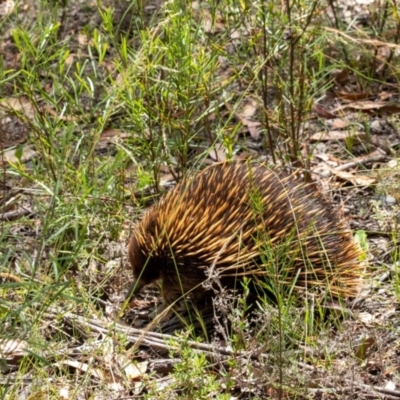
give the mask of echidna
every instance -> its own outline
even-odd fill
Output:
[[[360,251],[344,221],[320,192],[305,184],[293,175],[261,165],[251,165],[244,163],[225,163],[209,167],[192,180],[188,180],[180,183],[147,212],[137,227],[130,241],[128,252],[135,279],[128,297],[139,292],[146,284],[161,280],[163,297],[166,304],[170,304],[190,291],[196,298],[205,291],[202,284],[210,274],[218,273],[220,284],[232,287],[243,276],[279,282],[290,287],[305,289],[318,288],[333,297],[355,297],[358,292],[363,266],[359,261]]]

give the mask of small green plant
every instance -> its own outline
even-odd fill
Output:
[[[226,393],[225,395],[217,378],[217,374],[213,370],[212,364],[207,358],[205,353],[197,351],[186,343],[191,336],[190,332],[185,333],[177,336],[176,340],[170,343],[173,348],[179,348],[179,352],[174,352],[170,357],[179,357],[180,361],[175,366],[171,375],[172,381],[172,385],[163,393],[157,393],[156,389],[150,389],[145,398],[150,400],[155,398],[160,399],[168,398],[172,396],[179,399],[202,399],[217,398],[223,400],[231,398]]]

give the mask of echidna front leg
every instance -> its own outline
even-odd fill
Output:
[[[125,297],[125,301],[127,301],[140,292],[143,287],[148,283],[143,280],[139,280],[135,279],[129,288],[127,293]]]
[[[163,314],[162,319],[165,319],[170,316],[173,311],[180,313],[186,309],[187,311],[186,294],[188,294],[183,291],[176,288],[180,285],[174,285],[169,282],[165,283],[165,278],[162,283],[162,296],[163,300],[161,305],[156,307],[154,311],[149,314],[149,318],[152,319]],[[201,287],[196,290],[190,289],[190,300],[195,302],[201,298],[202,294],[204,294],[204,289]],[[170,309],[167,311],[165,310]]]
[[[147,282],[143,280],[136,280],[136,278],[128,290],[127,295],[126,293],[125,301],[128,301],[141,291],[142,288],[147,285]],[[158,315],[160,314],[170,306],[174,301],[168,302],[164,297],[161,305],[156,307],[154,311],[153,311],[148,315],[149,319],[153,319]],[[165,315],[169,315],[171,313],[169,313]]]
[[[162,291],[162,302],[161,304],[156,306],[155,308],[148,316],[151,320],[159,316],[162,320],[166,319],[170,317],[173,311],[173,307],[175,310],[176,303],[179,299],[179,296],[174,296],[171,292],[167,291],[167,295],[163,289]]]
[[[165,319],[171,315],[172,309],[181,296],[174,291],[169,289],[165,282],[162,282],[162,303],[158,306],[149,314],[149,318],[152,319],[162,314],[166,314],[161,317]],[[170,308],[167,312],[164,311]]]
[[[161,314],[165,314],[160,318],[163,319],[168,319],[172,312],[172,309],[171,309],[166,312],[165,311],[171,305],[163,301],[161,305],[156,307],[148,316],[148,318],[152,320],[158,316],[160,316]]]

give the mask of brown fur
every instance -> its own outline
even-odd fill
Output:
[[[276,282],[277,277],[285,285],[301,289],[318,288],[334,297],[354,297],[358,292],[363,268],[359,260],[360,252],[346,226],[345,222],[319,192],[304,184],[292,175],[260,165],[250,166],[244,163],[216,165],[205,170],[192,181],[181,182],[158,203],[149,210],[137,227],[129,245],[128,252],[135,280],[129,295],[138,293],[146,284],[156,281],[162,281],[164,301],[169,304],[191,291],[197,296],[205,292],[202,284],[207,278],[207,271],[217,272],[223,285],[233,286],[238,278],[245,276],[256,276]]]

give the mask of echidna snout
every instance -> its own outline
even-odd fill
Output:
[[[129,295],[136,295],[146,284],[161,280],[164,301],[169,304],[191,291],[197,297],[204,291],[202,284],[207,278],[206,270],[212,266],[218,271],[222,284],[226,286],[237,286],[237,280],[244,276],[262,279],[276,279],[276,268],[271,272],[270,264],[278,263],[280,282],[289,287],[294,286],[299,289],[319,289],[334,297],[355,297],[359,290],[363,266],[359,261],[360,251],[344,221],[330,203],[317,191],[292,175],[261,165],[250,166],[244,163],[216,164],[208,168],[192,180],[181,182],[148,211],[136,228],[129,245],[128,252],[134,275],[134,282]],[[265,248],[281,250],[283,245],[285,255],[279,254],[266,256]]]

